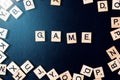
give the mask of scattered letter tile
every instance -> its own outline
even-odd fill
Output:
[[[13,2],[10,0],[0,0],[0,6],[3,8],[7,10],[9,8],[13,5]]]
[[[46,75],[46,72],[42,66],[41,65],[37,67],[34,71],[35,75],[40,79]]]
[[[10,12],[15,19],[17,19],[23,14],[22,10],[19,9],[21,8],[19,8],[15,5],[10,11]]]
[[[14,75],[13,73],[13,78],[16,80],[22,80],[26,77],[25,73],[21,70],[19,69]]]
[[[60,77],[59,76],[55,69],[50,70],[47,74],[48,78],[51,80],[56,80]]]
[[[10,13],[4,9],[2,7],[0,10],[0,19],[4,20],[2,21],[7,21],[10,15]]]
[[[83,0],[83,4],[88,4],[93,3],[93,0]]]
[[[56,6],[60,6],[61,4],[61,0],[51,0],[51,5]]]
[[[117,59],[114,60],[108,63],[108,65],[111,71],[113,72],[119,69],[120,68],[120,64]]]
[[[93,69],[94,68],[88,67],[90,66],[83,65],[80,73],[88,77],[90,77],[92,73]]]
[[[107,12],[108,10],[108,5],[107,1],[99,1],[97,2],[98,8],[98,12]]]
[[[0,64],[0,75],[6,75],[6,64]]]
[[[120,17],[111,17],[111,27],[114,28],[120,28]]]
[[[5,54],[0,51],[0,63],[2,63],[7,57]]]
[[[115,10],[120,10],[120,4],[119,6],[120,1],[118,0],[112,0],[112,9]]]
[[[72,80],[72,77],[69,71],[67,71],[63,72],[63,73],[59,75],[61,80]]]
[[[110,33],[112,37],[113,41],[120,39],[120,28],[116,29],[110,32]]]
[[[21,67],[21,68],[26,74],[31,71],[34,67],[30,61],[28,59]]]
[[[20,69],[18,65],[14,62],[13,61],[7,66],[7,70],[13,74],[14,74]]]
[[[94,68],[94,73],[96,80],[97,78],[101,78],[105,77],[103,69],[103,67],[97,67],[99,68]]]
[[[71,80],[84,80],[84,76],[83,75],[74,73],[73,75],[73,79]]]
[[[120,55],[119,54],[118,50],[114,47],[116,46],[113,46],[107,50],[106,51],[110,58],[113,59],[118,58],[116,57]]]
[[[8,31],[7,29],[1,28],[0,29],[0,38],[1,38],[5,39],[7,35]]]
[[[0,51],[5,52],[9,46],[10,45],[1,39],[0,40]]]
[[[23,0],[24,5],[25,9],[26,10],[30,10],[35,8],[34,1],[32,0]]]

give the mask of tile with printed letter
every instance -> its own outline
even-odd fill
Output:
[[[0,51],[0,63],[2,63],[7,57],[4,53]]]
[[[83,4],[88,4],[93,3],[93,0],[83,0]]]
[[[120,28],[120,17],[111,17],[111,28]]]
[[[66,71],[64,72],[59,75],[61,80],[72,80],[72,77],[69,71]]]
[[[120,1],[118,0],[112,0],[112,9],[115,10],[120,10]]]
[[[108,5],[107,1],[99,1],[97,2],[98,8],[98,12],[107,12],[108,10]]]
[[[11,12],[9,13],[13,15],[12,16],[16,19],[18,19],[23,13],[21,9],[15,5],[9,12]]]
[[[16,80],[22,80],[26,77],[25,73],[21,70],[19,69],[15,74],[14,73],[12,77]]]
[[[9,46],[9,44],[1,39],[0,40],[0,51],[5,52]]]
[[[13,5],[13,2],[10,0],[0,0],[0,6],[3,8],[7,10],[9,8]]]
[[[4,64],[0,64],[0,75],[6,75],[6,66],[8,65]]]
[[[34,67],[30,61],[28,59],[21,67],[21,68],[26,74],[31,71]]]
[[[88,67],[90,66],[83,65],[81,70],[80,73],[88,77],[90,77],[92,73],[93,69],[94,68]]]
[[[50,70],[47,74],[48,78],[51,80],[56,80],[60,77],[59,76],[55,69]]]
[[[111,59],[113,59],[117,58],[118,55],[119,57],[119,53],[115,46],[113,46],[105,51],[107,52],[107,53]]]
[[[7,35],[8,31],[8,30],[4,28],[0,28],[0,38],[1,38],[5,39]]]
[[[61,0],[51,0],[51,5],[56,6],[60,6],[61,4]]]
[[[35,31],[35,41],[38,42],[44,42],[45,40],[45,31]]]
[[[68,33],[66,34],[67,40],[67,44],[73,44],[77,43],[77,37],[76,32],[71,32],[73,33]]]
[[[92,33],[90,32],[82,32],[82,36],[81,40],[82,38],[81,42],[84,43],[92,43]]]
[[[74,73],[73,75],[73,79],[71,80],[84,80],[84,76],[80,74]]]
[[[112,37],[113,41],[120,39],[120,28],[116,29],[110,32],[110,33]]]
[[[4,9],[2,7],[0,10],[0,19],[4,20],[2,21],[7,21],[10,16],[10,13]]]
[[[7,69],[11,74],[15,74],[20,68],[19,67],[16,63],[12,61],[7,67]]]
[[[103,69],[103,67],[96,67],[98,68],[94,68],[93,72],[94,70],[94,75],[97,80],[97,78],[101,78],[105,77]]]
[[[54,42],[61,42],[61,31],[52,31],[51,34],[51,41]]]
[[[46,72],[42,66],[41,65],[39,66],[33,71],[38,78],[40,79],[46,75]]]
[[[34,1],[32,0],[23,0],[24,5],[25,9],[26,10],[30,10],[35,8]]]
[[[111,71],[113,72],[119,69],[120,68],[120,64],[117,59],[114,60],[108,63],[108,65]]]

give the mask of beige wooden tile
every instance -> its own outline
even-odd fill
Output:
[[[0,10],[0,19],[4,21],[7,21],[10,16],[10,13],[4,9],[2,7]]]
[[[51,41],[54,42],[61,42],[61,31],[52,31],[51,34]]]
[[[115,10],[120,10],[119,0],[112,0],[112,9]]]
[[[111,17],[111,28],[120,28],[120,17]]]
[[[82,32],[82,36],[81,40],[82,38],[81,42],[84,43],[92,43],[92,32]]]
[[[94,68],[93,72],[94,70],[94,75],[96,79],[98,78],[102,79],[101,78],[105,77],[104,70],[103,72],[103,67],[96,67],[98,68]]]
[[[41,65],[39,66],[33,71],[38,78],[40,79],[46,75],[46,72],[42,66]]]
[[[61,0],[51,0],[51,5],[56,6],[60,6],[61,4]]]
[[[108,10],[108,2],[104,0],[105,1],[99,1],[97,2],[98,8],[98,12],[107,12]]]
[[[86,65],[83,65],[81,70],[80,73],[88,77],[92,77],[91,76],[93,70],[94,69]]]
[[[96,78],[98,79],[93,79],[96,80],[103,80],[100,78]]]
[[[14,74],[20,69],[18,65],[13,61],[7,66],[7,70],[11,73]]]
[[[20,8],[15,5],[16,6],[12,7],[10,11],[9,11],[12,16],[16,19],[18,19],[23,13],[23,12]]]
[[[106,53],[109,55],[110,59],[114,59],[117,58],[118,55],[119,57],[119,53],[115,46],[114,46],[110,47],[110,48],[106,50]]]
[[[22,65],[21,64],[21,68],[26,74],[31,71],[34,67],[32,63],[28,60]]]
[[[25,9],[26,10],[30,10],[35,8],[35,5],[33,0],[23,0],[24,5]]]
[[[0,75],[6,75],[6,69],[7,65],[5,64],[0,64]]]
[[[0,6],[5,9],[8,10],[6,9],[10,8],[13,4],[12,0],[0,0]]]
[[[110,32],[110,33],[112,37],[113,41],[120,39],[120,28],[116,29]]]
[[[61,80],[72,80],[72,77],[69,71],[66,71],[64,72],[59,75]]]
[[[73,44],[77,43],[77,37],[76,32],[71,32],[73,33],[68,33],[66,34],[67,38],[67,44]]]
[[[2,63],[7,57],[5,54],[0,51],[0,63]]]
[[[16,80],[24,80],[25,76],[26,77],[25,73],[21,70],[19,69],[15,74],[14,73],[12,77]]]
[[[108,63],[108,65],[111,71],[113,72],[119,69],[120,68],[120,64],[117,59],[114,60]]]
[[[74,73],[73,75],[73,79],[71,80],[84,80],[84,76],[83,75]]]
[[[59,76],[55,69],[50,70],[47,74],[48,78],[51,80],[56,80],[60,77]]]
[[[9,44],[3,40],[1,38],[0,41],[0,51],[5,52],[9,46]]]
[[[35,31],[35,41],[38,42],[45,42],[45,31]]]
[[[83,0],[83,4],[88,4],[93,3],[93,0]]]

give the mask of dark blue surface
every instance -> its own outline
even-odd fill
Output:
[[[37,66],[42,65],[45,69],[47,71],[51,70],[54,67],[59,74],[67,70],[68,70],[72,73],[71,74],[75,73],[79,73],[83,64],[85,64],[94,68],[95,67],[103,66],[105,73],[105,78],[102,80],[117,80],[120,78],[117,74],[117,72],[112,73],[107,65],[108,62],[110,62],[110,58],[108,56],[105,51],[110,47],[114,45],[116,46],[118,50],[120,50],[119,45],[119,41],[113,42],[109,32],[111,31],[110,17],[115,16],[119,16],[118,12],[116,11],[112,11],[110,7],[109,7],[109,11],[110,12],[104,13],[98,13],[97,8],[97,4],[96,0],[93,4],[85,5],[84,6],[82,0],[62,0],[62,4],[60,7],[52,6],[50,4],[50,0],[34,0],[36,8],[36,9],[31,10],[29,11],[25,11],[22,1],[18,3],[14,2],[24,13],[23,14],[20,18],[16,20],[11,16],[7,22],[0,20],[0,26],[9,30],[9,33],[6,40],[10,45],[9,49],[5,53],[8,57],[4,63],[8,65],[11,61],[15,61],[20,67],[26,60],[30,60],[36,68]],[[52,43],[50,40],[51,35],[51,31],[53,31],[56,30],[62,31],[62,42],[60,43]],[[93,33],[92,42],[92,44],[82,44],[81,41],[81,32],[85,32],[88,31]],[[66,33],[70,33],[68,32],[75,32],[77,33],[78,43],[76,44],[68,45],[66,42]],[[35,31],[37,30],[45,30],[46,32],[46,42],[35,42]],[[32,70],[31,72],[26,75],[28,76],[24,79],[26,80],[38,80],[38,79],[33,72]],[[0,76],[5,80],[13,80],[12,76],[7,70],[7,75],[5,76]],[[95,76],[93,76],[90,78],[85,77],[85,80],[93,80]],[[46,76],[41,80],[48,80],[47,76]],[[111,6],[111,2],[109,1],[108,0],[110,6]]]

